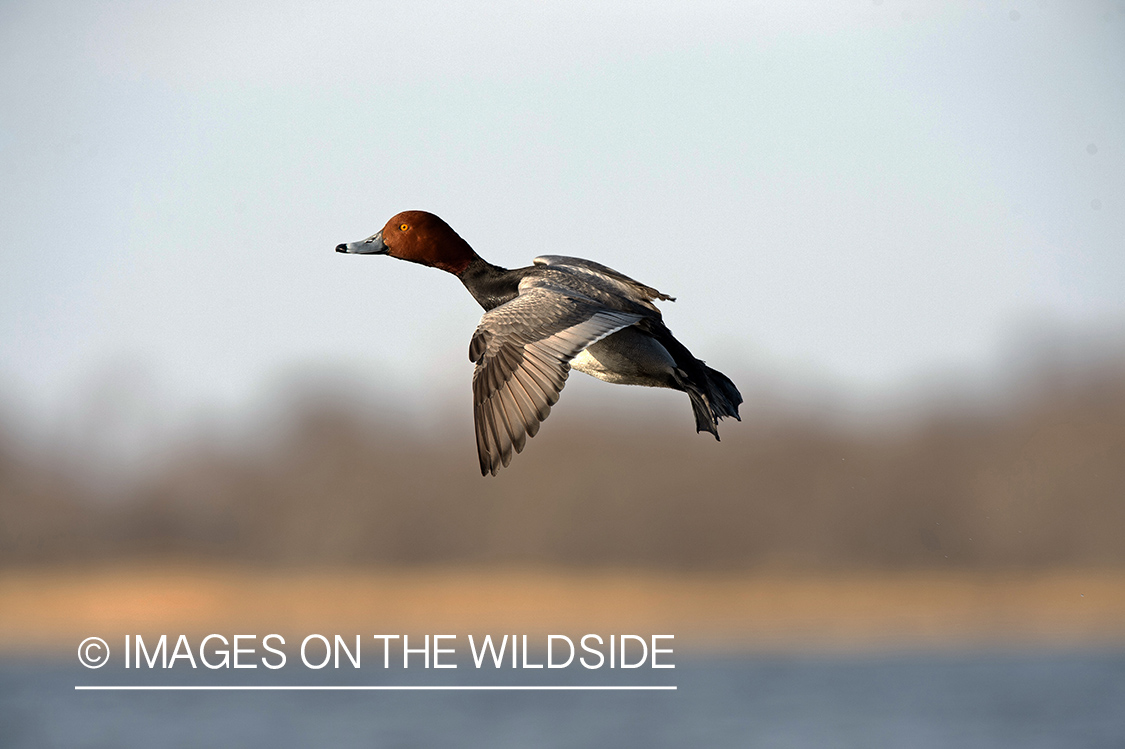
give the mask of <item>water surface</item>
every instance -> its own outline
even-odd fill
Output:
[[[688,747],[931,747],[1096,748],[1125,746],[1125,653],[1084,651],[874,656],[727,656],[681,663],[673,670],[602,674],[568,670],[532,676],[522,671],[464,668],[439,672],[420,669],[255,672],[153,671],[142,683],[189,684],[356,684],[675,684],[678,690],[665,692],[75,692],[75,684],[142,684],[137,673],[109,667],[93,671],[52,660],[0,660],[0,745],[7,747],[183,747],[206,746],[281,747],[322,746],[349,747]]]

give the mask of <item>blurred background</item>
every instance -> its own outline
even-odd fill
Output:
[[[3,3],[0,15],[0,559],[0,725],[14,746],[154,745],[171,725],[202,742],[231,735],[274,745],[321,736],[330,714],[337,745],[438,745],[480,735],[484,745],[556,745],[580,718],[582,744],[860,746],[1119,746],[1125,730],[1125,338],[1125,3],[856,0],[836,3],[247,3]],[[429,701],[195,701],[72,694],[73,684],[96,677],[70,661],[83,636],[257,628],[430,631],[675,631],[681,689],[668,698]],[[678,298],[663,305],[666,324],[702,359],[732,377],[745,397],[742,423],[723,423],[721,443],[697,434],[683,394],[612,386],[575,373],[541,432],[495,479],[477,475],[467,346],[481,309],[449,274],[385,258],[335,255],[335,244],[365,237],[406,208],[440,214],[489,262],[515,268],[544,253],[593,258]]]

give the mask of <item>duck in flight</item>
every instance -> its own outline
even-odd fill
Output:
[[[484,261],[443,219],[424,211],[406,211],[393,216],[382,230],[363,240],[337,245],[337,253],[382,254],[444,270],[457,276],[485,311],[469,344],[469,359],[474,362],[473,393],[476,442],[482,475],[494,474],[524,448],[527,438],[535,436],[555,403],[572,368],[611,383],[671,388],[688,394],[699,433],[707,430],[718,439],[717,421],[728,416],[740,420],[738,408],[744,399],[729,378],[697,359],[670,333],[653,301],[675,299],[594,261],[555,255],[535,257],[532,266],[508,270]]]

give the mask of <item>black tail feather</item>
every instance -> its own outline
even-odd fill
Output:
[[[712,413],[717,420],[726,417],[732,417],[741,422],[738,407],[744,400],[737,388],[731,380],[720,372],[705,365],[703,367],[709,383],[709,391]]]
[[[743,402],[742,396],[732,382],[725,375],[698,362],[699,369],[703,376],[692,378],[684,370],[677,368],[674,372],[677,384],[689,397],[696,423],[697,432],[708,431],[719,441],[717,426],[720,419],[730,417],[740,420],[737,406]]]

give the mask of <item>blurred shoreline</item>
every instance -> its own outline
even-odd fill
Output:
[[[531,635],[600,633],[675,634],[676,653],[687,656],[712,652],[901,651],[989,648],[1125,648],[1125,569],[1070,569],[998,572],[896,572],[865,570],[810,573],[691,574],[618,569],[579,571],[538,567],[286,568],[162,561],[85,566],[61,565],[0,570],[0,654],[67,656],[81,639],[94,633],[114,643],[128,633],[160,636],[280,632],[291,643],[306,634],[439,633],[457,634],[524,633]]]
[[[724,423],[722,443],[693,433],[681,394],[633,389],[625,405],[594,413],[575,402],[553,414],[539,436],[496,478],[479,477],[469,423],[441,424],[426,432],[329,396],[278,406],[276,421],[238,441],[202,438],[101,485],[73,466],[84,453],[59,446],[39,454],[19,450],[18,434],[0,425],[0,498],[0,565],[108,563],[158,555],[235,564],[371,566],[545,565],[551,567],[634,567],[675,571],[854,568],[982,570],[1125,567],[1125,461],[1125,370],[1124,366],[1044,378],[1027,396],[986,409],[969,403],[938,405],[907,424],[890,427],[839,424],[816,414],[748,409],[744,423]]]

